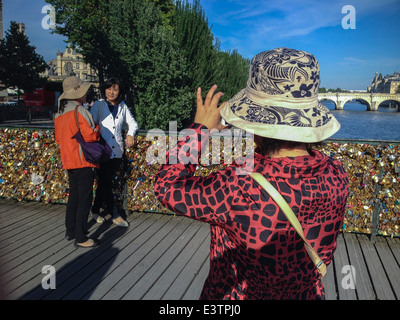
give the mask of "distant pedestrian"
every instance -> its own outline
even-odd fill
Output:
[[[112,77],[106,81],[101,91],[104,98],[94,102],[90,112],[95,120],[100,125],[101,134],[113,151],[111,158],[108,161],[101,163],[98,173],[98,182],[95,199],[92,209],[93,219],[100,223],[104,222],[104,217],[109,213],[113,218],[113,223],[122,227],[128,227],[128,222],[121,217],[118,211],[114,206],[114,202],[113,183],[117,169],[121,166],[124,151],[124,147],[129,148],[134,146],[134,137],[138,129],[138,125],[130,111],[124,100],[124,90],[121,83],[118,78]],[[124,142],[123,131],[124,124],[127,128],[127,134]],[[100,210],[105,204],[105,210],[100,216]]]
[[[216,93],[216,86],[212,87],[203,102],[200,87],[197,92],[197,109],[195,120],[187,134],[187,138],[170,151],[172,155],[178,155],[178,163],[169,160],[160,167],[155,185],[155,194],[162,204],[176,213],[211,224],[210,270],[201,295],[201,299],[324,299],[324,289],[319,272],[307,253],[304,243],[275,201],[250,175],[244,175],[243,165],[237,163],[204,177],[194,176],[201,152],[209,138],[208,130],[222,129],[221,116],[227,123],[254,133],[257,146],[253,161],[253,171],[259,173],[269,181],[285,199],[296,215],[310,244],[327,265],[331,262],[336,246],[336,240],[343,222],[349,183],[348,177],[341,163],[312,148],[309,143],[319,142],[330,137],[339,130],[340,125],[328,109],[318,102],[318,89],[320,84],[318,63],[314,56],[302,51],[285,48],[279,48],[258,54],[252,59],[247,87],[226,103],[218,107],[222,93]]]
[[[67,206],[65,223],[66,227],[66,239],[69,240],[75,239],[75,246],[88,248],[96,246],[96,240],[87,238],[87,223],[93,197],[94,169],[99,166],[87,162],[82,152],[80,145],[74,137],[78,130],[75,115],[76,108],[81,133],[86,142],[98,141],[100,136],[90,112],[82,106],[86,101],[86,94],[92,83],[85,82],[74,76],[63,80],[63,93],[59,99],[59,108],[58,112],[55,116],[55,123],[54,125],[56,142],[60,145],[61,158],[63,169],[67,170],[69,179],[69,194]]]

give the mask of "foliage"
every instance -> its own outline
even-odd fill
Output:
[[[345,89],[338,88],[336,89],[328,89],[327,93],[328,92],[343,93],[348,93],[349,91]]]
[[[121,78],[128,91],[128,103],[134,105],[134,113],[141,129],[167,128],[169,121],[177,121],[179,128],[186,126],[193,120],[196,106],[195,92],[197,87],[202,87],[205,93],[216,82],[227,98],[244,87],[247,80],[249,61],[240,56],[237,51],[222,52],[209,27],[208,22],[199,0],[194,0],[191,5],[187,0],[77,0],[45,0],[56,8],[57,27],[55,32],[68,37],[70,43],[82,53],[87,63],[98,72],[100,86],[106,77],[115,76]]]
[[[346,93],[351,92],[345,89],[337,88],[338,89],[333,89],[331,88],[327,90],[325,87],[320,87],[319,89],[319,93],[330,93],[328,92],[335,93]]]
[[[213,37],[203,10],[198,0],[194,0],[192,5],[187,1],[183,2],[178,0],[176,2],[176,10],[174,28],[174,34],[180,48],[182,48],[183,54],[188,66],[188,72],[194,91],[196,87],[211,87],[213,84],[213,67],[215,66],[216,56],[213,46]]]
[[[45,83],[45,79],[40,77],[40,73],[45,72],[47,65],[42,56],[36,53],[36,48],[30,44],[30,42],[26,35],[20,32],[18,24],[12,20],[9,30],[6,33],[5,39],[1,40],[0,47],[0,59],[2,62],[0,68],[0,81],[7,87],[17,87],[19,92],[20,89],[27,91],[40,87]]]
[[[46,0],[46,2],[51,4],[56,10],[56,19],[57,25],[54,32],[67,37],[70,44],[78,50],[84,57],[85,62],[89,63],[98,73],[100,85],[102,85],[107,74],[113,73],[115,67],[119,62],[118,57],[110,44],[108,37],[109,30],[108,13],[113,4],[110,0]]]
[[[224,97],[223,101],[231,98],[242,89],[245,88],[247,82],[250,64],[250,60],[244,58],[239,54],[237,50],[223,52],[219,50],[217,57],[217,61],[214,73],[215,82],[218,84],[218,89],[224,93]]]
[[[175,41],[171,30],[164,28],[159,9],[147,1],[120,0],[119,5],[112,8],[110,23],[111,28],[110,37],[111,44],[115,47],[134,85],[134,95],[135,115],[140,127],[148,129],[157,128],[167,130],[169,121],[177,121],[180,128],[190,116],[190,110],[189,106],[194,99],[194,95],[187,85],[188,81],[185,62],[181,54],[179,47]],[[137,19],[132,19],[133,15]]]
[[[247,80],[250,61],[242,57],[236,50],[226,52],[220,51],[220,41],[214,37],[209,26],[205,13],[198,0],[194,0],[191,5],[188,1],[184,1],[177,0],[174,21],[174,33],[179,45],[183,50],[184,57],[188,65],[188,71],[190,82],[189,86],[194,92],[197,87],[202,87],[205,94],[213,84],[218,84],[218,90],[224,93],[224,100],[230,98],[240,90],[245,87]],[[192,104],[192,119],[194,116],[195,110],[195,106]]]
[[[174,0],[148,0],[146,1],[154,3],[156,7],[160,9],[161,13],[162,22],[164,26],[169,27],[171,27],[172,21],[175,13],[175,9]]]

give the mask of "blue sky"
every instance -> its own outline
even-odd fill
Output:
[[[376,71],[385,75],[400,70],[400,0],[308,0],[304,1],[292,0],[200,0],[215,37],[220,38],[222,50],[237,49],[239,53],[250,59],[259,52],[282,46],[308,51],[316,56],[320,64],[321,74],[321,86],[328,88],[365,89],[369,86]],[[66,47],[62,37],[42,28],[41,23],[44,16],[41,12],[46,3],[42,0],[3,0],[3,10],[4,30],[8,29],[11,20],[25,23],[27,35],[39,54],[43,55],[46,61],[55,58],[58,48],[62,51]],[[355,7],[356,29],[346,29],[342,28],[342,20],[349,12],[342,13],[342,9],[346,4]]]

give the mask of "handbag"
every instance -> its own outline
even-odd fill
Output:
[[[109,160],[112,154],[112,150],[100,134],[100,141],[90,142],[86,142],[83,137],[81,133],[78,118],[78,110],[77,110],[79,106],[76,106],[75,111],[75,118],[78,129],[78,132],[73,136],[77,141],[80,145],[84,156],[87,162],[94,164],[98,164],[103,162]]]
[[[262,186],[265,190],[270,195],[283,211],[289,222],[290,222],[304,242],[305,248],[308,254],[315,265],[318,271],[322,277],[326,274],[326,265],[323,260],[321,260],[318,254],[308,242],[305,237],[301,226],[297,218],[290,207],[278,191],[273,187],[271,183],[267,180],[259,173],[254,172],[250,174],[253,179]]]

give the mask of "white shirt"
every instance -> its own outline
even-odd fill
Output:
[[[106,101],[102,99],[95,101],[90,111],[93,117],[94,121],[100,125],[101,135],[112,149],[113,153],[111,158],[122,158],[124,147],[123,126],[125,123],[128,127],[127,135],[134,137],[138,129],[137,123],[130,111],[125,102],[123,100],[118,106],[118,111],[115,118],[113,116],[110,111]]]

